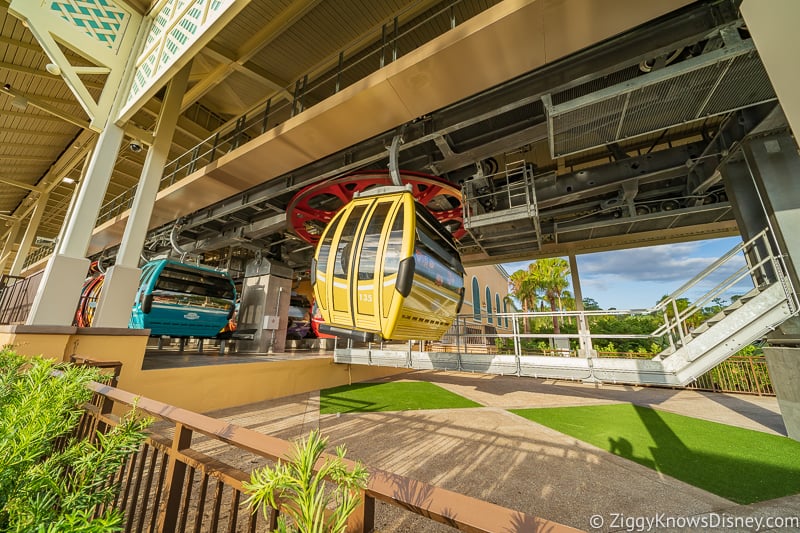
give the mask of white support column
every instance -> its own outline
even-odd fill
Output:
[[[27,321],[27,325],[48,325],[67,326],[71,325],[82,287],[90,262],[85,256],[111,176],[123,136],[123,129],[112,123],[108,123],[99,137],[87,169],[87,174],[77,198],[75,211],[67,224],[62,241],[58,243],[57,252],[48,263],[38,292],[35,298]]]
[[[49,199],[49,193],[42,193],[37,200],[37,203],[17,252],[16,256],[9,273],[14,276],[18,276],[21,271],[37,232],[43,215],[46,209],[47,203]]]
[[[154,133],[154,141],[146,156],[142,172],[115,264],[108,270],[93,321],[93,326],[104,327],[127,327],[130,319],[131,309],[139,283],[139,259],[145,240],[155,200],[168,155],[180,111],[180,105],[187,86],[191,63],[183,68],[171,81],[168,86]]]
[[[588,323],[586,316],[582,313],[584,310],[583,300],[578,268],[575,254],[570,254],[568,258],[570,267],[574,297],[577,311],[582,312],[579,316],[577,325],[579,337],[579,356],[587,358],[594,357],[596,353],[593,348]]]
[[[80,177],[76,183],[70,201],[70,203],[65,213],[65,216],[58,234],[56,242],[56,251],[58,247],[58,243],[63,241],[67,227],[74,214],[75,208],[80,192],[87,180],[86,179],[95,149],[93,145],[86,153],[82,167]],[[93,140],[91,144],[95,144]]]
[[[3,247],[2,252],[0,252],[0,275],[4,272],[6,263],[10,257],[11,253],[20,229],[21,224],[19,220],[15,220],[12,224],[8,231],[6,240]]]

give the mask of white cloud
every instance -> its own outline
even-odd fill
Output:
[[[578,264],[581,279],[587,281],[601,279],[620,282],[654,281],[665,282],[687,280],[717,259],[716,257],[697,255],[701,248],[701,243],[681,243],[683,244],[667,245],[591,254],[579,257]]]
[[[737,237],[666,245],[582,255],[577,258],[583,295],[597,300],[603,308],[613,307],[621,309],[646,308],[654,305],[660,297],[673,292],[723,255],[740,241]],[[718,270],[715,275],[705,280],[692,289],[687,296],[694,300],[713,288],[744,265],[743,257],[738,255]],[[746,276],[741,282],[724,293],[722,297],[728,299],[734,294],[743,294],[751,288],[750,277]],[[517,270],[526,268],[531,261],[520,261],[503,265],[510,274]]]

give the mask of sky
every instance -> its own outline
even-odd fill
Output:
[[[643,309],[653,307],[662,296],[671,293],[741,242],[740,237],[733,237],[580,255],[576,256],[583,296],[596,300],[602,309]],[[743,256],[739,254],[730,260],[714,279],[719,282],[745,264]],[[723,297],[729,300],[731,295],[746,293],[752,286],[748,278]],[[516,270],[527,268],[530,261],[522,261],[502,264],[510,276]],[[690,299],[699,297],[714,286],[714,281],[705,284],[705,290],[691,292]]]

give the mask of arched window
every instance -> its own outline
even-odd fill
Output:
[[[506,301],[504,298],[503,303],[503,311],[504,313],[508,313],[507,299]],[[507,328],[509,327],[509,320],[508,315],[506,315],[504,321],[506,329]]]
[[[495,311],[497,314],[497,324],[498,326],[502,326],[502,318],[499,316],[501,312],[501,307],[499,293],[495,293]]]
[[[480,292],[479,283],[476,277],[472,277],[472,292],[473,314],[473,318],[477,321],[481,321],[481,299]]]
[[[492,302],[492,298],[490,288],[487,286],[485,290],[487,311],[487,321],[489,324],[493,324],[494,318],[492,315],[493,311]]]

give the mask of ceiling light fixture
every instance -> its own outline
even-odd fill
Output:
[[[49,63],[45,66],[45,70],[49,73],[53,75],[57,76],[61,74],[61,70],[60,68],[57,64],[53,63]]]
[[[26,97],[19,95],[15,95],[11,101],[11,107],[17,109],[21,110],[25,110],[28,105],[28,101]]]
[[[75,182],[76,181],[72,178],[68,176],[66,176],[62,178],[62,182],[68,184],[74,184]]]

